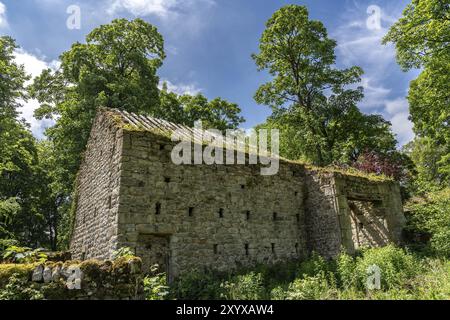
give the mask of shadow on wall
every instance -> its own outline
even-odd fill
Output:
[[[390,242],[389,233],[386,222],[384,210],[377,209],[377,203],[370,201],[356,201],[348,200],[352,226],[352,236],[355,249],[366,246],[374,247],[378,247],[386,245]]]
[[[305,200],[305,213],[307,240],[307,247],[310,252],[314,251],[323,256],[329,258],[335,257],[339,254],[341,247],[341,233],[336,204],[336,197],[334,189],[334,180],[332,174],[320,174],[312,172],[306,175],[307,191],[307,196]]]

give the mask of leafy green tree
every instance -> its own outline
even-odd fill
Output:
[[[377,115],[365,116],[358,110],[357,103],[364,97],[362,88],[346,88],[359,82],[363,71],[358,67],[341,70],[334,68],[336,42],[328,37],[326,29],[321,22],[309,20],[307,8],[296,5],[288,5],[275,12],[268,22],[260,40],[259,53],[252,56],[259,70],[267,70],[272,77],[271,81],[261,86],[255,94],[256,102],[270,106],[274,112],[266,125],[282,129],[281,152],[290,157],[302,158],[318,165],[327,165],[334,162],[346,162],[357,159],[358,155],[365,149],[376,149],[381,151],[392,150],[395,146],[395,140],[390,130],[390,124]]]
[[[384,39],[384,43],[392,42],[396,44],[397,60],[402,69],[406,71],[415,68],[423,68],[422,72],[417,79],[411,82],[408,98],[410,109],[411,119],[414,124],[414,130],[418,138],[417,146],[423,146],[425,141],[429,147],[427,153],[435,151],[435,155],[428,159],[440,157],[432,162],[436,169],[429,167],[428,174],[434,172],[429,178],[431,182],[443,185],[449,184],[450,174],[450,30],[450,5],[448,1],[436,0],[413,0],[405,9],[402,16],[392,27]]]
[[[59,182],[65,188],[65,193],[69,194],[88,138],[95,113],[99,107],[112,107],[138,113],[156,114],[160,106],[157,86],[159,82],[156,72],[165,57],[162,37],[155,27],[139,19],[134,20],[118,19],[94,29],[86,38],[86,43],[74,43],[70,50],[61,55],[61,66],[57,71],[46,70],[36,79],[30,89],[32,96],[38,99],[41,105],[35,112],[36,118],[56,118],[56,124],[45,132],[54,145],[56,158],[56,165],[61,169],[58,176]]]
[[[39,191],[45,189],[43,176],[38,174],[39,168],[39,162],[36,141],[24,120],[19,119],[18,109],[20,106],[19,99],[27,100],[27,96],[24,84],[30,78],[26,74],[23,67],[14,63],[14,52],[17,48],[14,40],[9,37],[0,37],[0,152],[0,238],[14,238],[28,245],[48,244],[45,228],[45,220],[41,212],[46,209],[39,206],[39,202],[48,197],[44,192],[39,197]]]
[[[237,104],[229,102],[219,97],[209,101],[205,96],[200,93],[193,96],[188,94],[178,95],[172,92],[168,92],[165,83],[160,93],[161,103],[161,113],[156,116],[178,123],[193,127],[196,120],[202,120],[202,124],[204,128],[212,128],[224,131],[227,129],[234,129],[238,128],[240,124],[244,122],[244,118],[239,115],[241,110]]]

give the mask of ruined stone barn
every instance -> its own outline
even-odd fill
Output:
[[[177,165],[171,161],[171,150],[179,143],[171,141],[171,133],[179,128],[190,134],[192,129],[165,121],[112,109],[101,109],[96,116],[82,164],[77,178],[75,198],[76,212],[71,243],[73,258],[80,259],[96,258],[108,260],[119,247],[130,247],[142,258],[145,266],[159,264],[172,278],[195,269],[209,268],[223,271],[259,263],[267,264],[301,258],[314,251],[327,257],[337,256],[342,247],[350,253],[360,246],[381,246],[391,242],[399,242],[404,221],[399,185],[392,181],[349,175],[337,172],[309,169],[304,165],[280,159],[278,174],[261,176],[261,164],[229,165]]]

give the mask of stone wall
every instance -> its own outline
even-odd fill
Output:
[[[74,200],[76,209],[73,231],[70,247],[74,258],[79,259],[87,259],[91,258],[106,259],[111,258],[112,252],[116,249],[117,239],[118,198],[119,200],[121,146],[122,140],[121,136],[122,132],[112,118],[103,113],[99,113],[96,117],[81,167],[76,180],[75,196]]]
[[[282,160],[278,174],[271,176],[262,176],[260,165],[175,165],[171,160],[171,151],[175,143],[166,135],[149,131],[144,128],[122,124],[111,112],[100,112],[95,121],[84,161],[77,180],[77,211],[71,249],[74,258],[111,258],[113,251],[119,247],[131,247],[143,260],[144,271],[156,263],[173,278],[184,272],[206,268],[224,271],[260,263],[270,264],[283,261],[303,258],[313,250],[326,257],[335,257],[342,248],[351,253],[362,245],[378,246],[391,242],[399,243],[404,220],[399,185],[389,181],[375,181],[362,177],[309,169],[303,165]]]
[[[141,260],[137,258],[121,258],[115,261],[107,261],[89,260],[81,262],[77,261],[35,263],[31,264],[0,264],[0,290],[6,299],[18,299],[22,300],[35,299],[58,300],[138,300],[144,298],[143,285],[143,275],[141,269]]]
[[[260,176],[260,166],[238,165],[174,165],[170,158],[173,143],[163,138],[144,132],[124,132],[121,189],[119,213],[119,245],[135,248],[136,254],[144,259],[144,266],[148,266],[151,261],[166,266],[172,276],[176,276],[183,271],[201,268],[211,268],[223,271],[256,263],[271,263],[292,259],[297,259],[307,254],[304,207],[305,185],[304,170],[302,166],[285,163],[281,164],[279,174],[272,176]]]

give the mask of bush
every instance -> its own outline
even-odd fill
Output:
[[[3,260],[7,262],[18,263],[32,263],[36,262],[43,263],[47,260],[48,256],[44,253],[44,249],[37,249],[33,250],[30,248],[24,247],[13,246],[6,248],[3,254]]]
[[[0,289],[0,300],[40,300],[44,298],[42,293],[38,290],[34,288],[32,284],[29,283],[27,277],[17,273],[13,273],[10,278],[8,282],[4,288]]]
[[[366,289],[367,274],[368,268],[374,265],[379,266],[381,273],[381,286],[383,290],[393,289],[406,284],[408,280],[414,277],[420,270],[420,265],[412,255],[399,248],[390,245],[382,248],[373,248],[362,250],[362,255],[356,258],[355,277],[357,289]]]
[[[323,273],[315,276],[307,276],[303,278],[297,279],[292,283],[290,284],[285,296],[287,300],[310,300],[329,299],[333,297],[334,291],[332,287],[331,287]]]
[[[113,252],[113,259],[116,260],[122,258],[131,258],[135,256],[135,254],[133,250],[131,248],[127,247],[122,247],[117,250]]]
[[[11,239],[0,239],[0,260],[2,260],[6,249],[9,247],[16,246],[19,244],[17,240]]]
[[[406,206],[410,214],[408,221],[407,228],[408,233],[429,234],[430,239],[426,244],[425,250],[429,249],[435,255],[443,257],[450,257],[450,227],[450,187],[443,190],[429,193],[422,197],[417,197],[408,202]]]
[[[221,284],[220,276],[214,272],[210,271],[201,272],[195,271],[184,275],[177,279],[171,288],[171,295],[173,298],[185,300],[216,300],[221,299],[225,296],[225,292],[224,288]]]
[[[156,273],[158,269],[158,265],[154,265],[151,269],[153,275],[145,277],[143,281],[144,288],[144,292],[146,296],[146,300],[164,300],[168,296],[169,292],[169,288],[167,282],[167,278],[165,273]]]
[[[328,261],[324,258],[316,253],[313,253],[310,258],[300,263],[300,264],[297,270],[297,277],[308,276],[315,276],[319,274],[327,274],[334,271],[335,266],[333,265],[332,261]]]
[[[234,300],[253,300],[264,299],[265,292],[265,288],[263,284],[263,275],[260,273],[250,272],[250,273],[242,275],[235,276],[231,281],[226,281],[220,285],[225,289],[224,298]]]
[[[339,286],[345,290],[357,287],[358,279],[356,275],[356,263],[355,259],[346,253],[342,253],[337,259],[337,277],[339,282]]]

